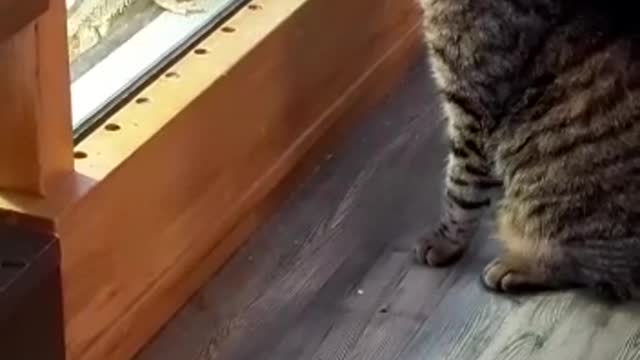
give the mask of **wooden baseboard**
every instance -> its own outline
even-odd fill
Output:
[[[272,212],[289,187],[314,145],[331,143],[333,129],[342,128],[372,108],[403,75],[420,47],[419,24],[421,15],[413,0],[294,0],[264,1],[245,8],[225,24],[235,32],[215,31],[112,117],[106,127],[95,131],[78,145],[76,151],[84,157],[76,161],[76,175],[59,186],[59,193],[45,200],[0,194],[0,206],[51,223],[61,242],[68,359],[73,360],[129,360],[193,293],[213,274]]]

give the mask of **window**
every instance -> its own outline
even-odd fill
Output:
[[[187,47],[201,35],[217,25],[244,2],[243,0],[67,0],[67,27],[71,73],[71,82],[73,127],[77,133],[90,128],[92,124],[115,106],[119,100],[126,96],[158,69],[172,60],[174,56]]]

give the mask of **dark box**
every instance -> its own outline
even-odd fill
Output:
[[[65,360],[64,335],[60,270],[60,253],[57,239],[53,235],[25,230],[14,226],[0,225],[0,360]]]

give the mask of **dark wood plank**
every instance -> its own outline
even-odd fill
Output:
[[[626,338],[615,358],[615,360],[625,360],[640,359],[640,325],[638,325],[638,320],[639,318],[636,311],[634,311],[632,316],[626,317],[626,322],[635,322],[635,330],[628,336]],[[618,341],[620,338],[618,336]]]
[[[423,184],[439,194],[439,185],[425,183],[426,172],[440,172],[443,164],[441,158],[429,159],[434,148],[426,143],[442,142],[431,114],[438,109],[429,82],[424,81],[428,74],[421,65],[409,77],[415,85],[407,87],[418,96],[427,95],[424,102],[414,103],[411,96],[395,96],[389,104],[350,136],[343,149],[334,156],[327,155],[327,160],[310,180],[295,195],[293,200],[256,234],[250,245],[240,252],[201,293],[174,321],[159,338],[172,338],[171,345],[159,340],[141,355],[142,359],[206,357],[212,358],[222,353],[251,353],[246,341],[247,332],[275,332],[295,319],[308,304],[333,301],[333,293],[345,296],[350,286],[361,279],[390,242],[418,230],[428,219],[437,217],[437,204],[432,203],[433,193],[417,197],[412,189]],[[407,245],[396,243],[398,249],[408,249]],[[177,353],[176,348],[188,348],[185,353]],[[177,338],[185,345],[174,346]],[[219,289],[230,289],[222,295]],[[389,189],[405,189],[398,193]],[[253,341],[255,350],[261,346]]]
[[[349,353],[353,345],[358,339],[370,318],[383,308],[381,298],[393,285],[406,269],[406,254],[395,252],[386,252],[371,266],[370,271],[361,281],[351,283],[346,295],[334,294],[337,298],[334,304],[328,303],[324,304],[311,302],[302,313],[300,317],[279,341],[278,345],[264,358],[269,359],[344,359]],[[337,286],[341,282],[333,280],[333,286]]]
[[[482,268],[495,251],[493,244],[483,241],[487,235],[479,237],[468,255],[453,269],[445,296],[438,303],[437,307],[431,311],[427,319],[402,355],[401,359],[476,359],[491,341],[494,335],[515,305],[517,301],[504,297],[498,297],[488,292],[482,287],[479,278]]]
[[[534,349],[532,359],[546,359],[551,357],[564,360],[603,359],[612,359],[616,352],[624,342],[626,336],[632,331],[624,319],[620,317],[621,313],[606,304],[579,296],[573,303],[568,313],[545,338],[541,338],[539,349]],[[561,308],[558,297],[554,301],[547,302],[547,309]],[[526,323],[521,323],[521,326],[526,326]]]
[[[292,348],[288,336],[296,337],[297,331],[291,331],[292,324],[309,322],[315,315],[326,316],[324,304],[339,304],[365,275],[383,252],[389,241],[404,236],[406,229],[422,225],[425,211],[414,211],[407,205],[419,206],[414,202],[420,202],[422,209],[431,206],[417,198],[412,189],[424,182],[424,174],[408,170],[428,168],[420,165],[432,148],[424,145],[434,131],[432,120],[422,117],[400,117],[394,125],[382,120],[389,118],[378,115],[380,120],[368,125],[364,133],[356,133],[348,142],[349,151],[340,152],[330,160],[337,170],[318,184],[312,180],[310,196],[303,194],[296,198],[304,207],[295,212],[295,220],[291,221],[291,212],[286,219],[287,232],[278,234],[290,239],[286,243],[303,240],[299,256],[292,266],[284,266],[286,273],[271,284],[264,294],[242,313],[243,322],[254,325],[252,329],[246,328],[244,334],[235,341],[231,335],[219,349],[224,358],[251,359],[262,353],[264,358],[282,359],[281,349],[285,354],[305,350]],[[334,183],[345,184],[349,184],[343,188],[342,196],[333,199],[317,191]],[[317,206],[323,202],[332,203],[329,213],[318,212]],[[306,226],[309,215],[313,219],[314,227]],[[208,354],[200,359],[216,358]],[[406,189],[403,191],[387,191],[390,189]],[[301,226],[296,226],[297,221],[304,221]],[[277,337],[263,336],[277,333]],[[265,317],[265,307],[270,315]],[[247,338],[255,339],[248,343]]]
[[[556,327],[574,308],[575,297],[570,294],[563,294],[556,297],[544,295],[530,298],[515,306],[501,325],[499,330],[493,335],[494,339],[482,353],[479,359],[488,360],[506,360],[529,359],[533,353],[542,347]]]

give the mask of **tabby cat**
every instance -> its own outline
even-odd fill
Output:
[[[638,12],[622,0],[421,0],[425,16],[425,33],[432,67],[448,122],[447,133],[450,143],[444,190],[445,209],[439,224],[422,235],[416,248],[416,255],[421,262],[431,266],[445,266],[457,260],[468,247],[484,211],[495,201],[495,236],[503,246],[501,254],[486,266],[482,278],[486,286],[497,291],[508,292],[537,289],[555,289],[580,286],[602,291],[623,300],[639,297],[640,292],[640,27],[635,16]]]

